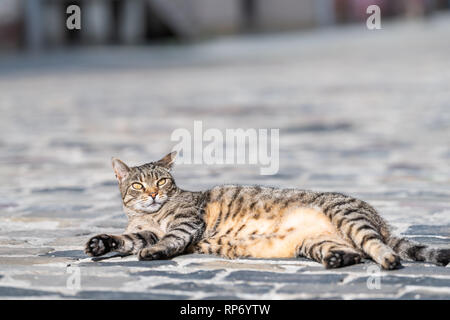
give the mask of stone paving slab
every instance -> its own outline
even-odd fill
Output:
[[[189,45],[173,45],[136,48],[102,48],[52,52],[35,56],[0,56],[0,299],[79,299],[450,299],[450,269],[422,263],[404,263],[404,269],[373,274],[375,264],[371,261],[338,270],[325,270],[320,264],[304,259],[248,259],[228,260],[206,255],[186,255],[163,261],[138,262],[134,256],[93,259],[84,256],[83,247],[88,238],[99,233],[121,233],[126,223],[110,164],[111,156],[119,157],[133,165],[156,159],[172,148],[171,133],[178,128],[193,129],[194,120],[202,120],[205,128],[280,128],[280,169],[276,175],[260,176],[258,166],[178,165],[173,172],[182,188],[197,190],[225,183],[258,184],[342,192],[370,201],[401,235],[440,247],[450,246],[450,42],[442,40],[449,38],[450,15],[436,16],[426,23],[420,21],[384,23],[382,30],[370,31],[359,25],[300,33],[222,38]],[[368,285],[374,279],[380,281],[378,288]]]

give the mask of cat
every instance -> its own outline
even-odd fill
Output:
[[[136,254],[139,260],[168,259],[184,253],[197,253],[212,254],[230,258],[285,258],[306,257],[321,263],[327,268],[337,268],[360,263],[362,258],[370,258],[387,270],[401,268],[401,259],[428,262],[443,266],[448,265],[450,258],[450,249],[431,248],[404,238],[393,236],[388,225],[372,206],[363,201],[339,193],[327,192],[317,192],[295,189],[282,189],[258,186],[223,185],[201,192],[186,191],[178,188],[170,172],[177,154],[173,151],[158,161],[130,168],[119,159],[112,158],[112,164],[119,186],[124,210],[128,217],[128,224],[124,234],[120,235],[101,234],[93,237],[86,243],[85,252],[91,256],[100,256],[112,251],[125,255]]]

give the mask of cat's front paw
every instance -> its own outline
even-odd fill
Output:
[[[163,250],[161,250],[154,248],[144,248],[140,250],[139,251],[137,255],[137,256],[140,261],[151,260],[157,260],[166,259],[168,258],[166,254]]]
[[[85,248],[85,252],[87,255],[94,256],[100,256],[112,251],[116,248],[118,244],[114,237],[106,234],[101,234],[93,237],[87,242]]]

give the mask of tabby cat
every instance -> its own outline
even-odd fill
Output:
[[[362,258],[371,258],[385,269],[395,269],[401,266],[400,259],[431,262],[445,267],[450,259],[450,249],[431,248],[391,234],[389,227],[372,206],[363,201],[338,193],[309,191],[294,189],[281,189],[269,187],[228,185],[215,187],[203,192],[186,191],[177,187],[170,172],[177,152],[173,152],[158,161],[130,168],[124,162],[113,158],[112,163],[118,181],[124,209],[128,217],[128,225],[124,234],[120,235],[101,234],[93,237],[86,244],[85,251],[89,256],[100,256],[112,251],[124,254],[136,254],[140,260],[167,259],[183,253],[198,253],[213,254],[231,258],[253,257],[266,258],[306,257],[322,263],[327,268],[336,268],[359,263]]]

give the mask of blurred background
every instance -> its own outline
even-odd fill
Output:
[[[203,121],[204,130],[211,128],[276,128],[280,129],[280,171],[274,176],[260,176],[258,168],[235,165],[225,170],[219,166],[192,166],[185,174],[195,174],[204,177],[193,184],[187,180],[188,186],[198,188],[221,182],[269,183],[317,188],[362,190],[358,184],[382,187],[388,182],[402,183],[416,179],[448,181],[446,160],[448,155],[448,112],[450,0],[240,0],[225,1],[217,0],[103,0],[75,1],[53,0],[1,0],[0,5],[0,121],[1,175],[11,179],[20,171],[20,177],[13,180],[22,190],[47,189],[49,173],[55,178],[52,184],[85,189],[111,177],[109,158],[113,155],[135,164],[156,159],[169,151],[176,142],[169,139],[176,128],[186,128],[192,132],[194,119]],[[66,28],[66,7],[76,3],[81,9],[81,30]],[[377,4],[381,10],[381,30],[371,30],[366,26],[367,6]],[[65,177],[67,170],[79,172],[69,178]],[[401,180],[393,179],[393,171]]]
[[[51,48],[74,45],[129,44],[144,44],[159,41],[170,41],[189,40],[226,34],[259,33],[302,29],[344,24],[363,21],[367,18],[366,9],[371,3],[380,6],[384,18],[413,17],[423,17],[449,8],[450,1],[446,0],[282,0],[278,1],[262,0],[232,0],[228,1],[214,0],[91,0],[70,1],[66,0],[1,0],[0,5],[0,48],[31,49]],[[77,4],[82,10],[82,26],[81,31],[65,29],[66,9],[70,4]]]

